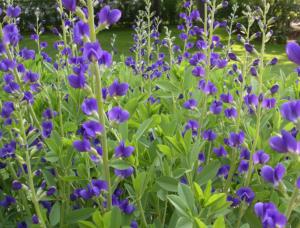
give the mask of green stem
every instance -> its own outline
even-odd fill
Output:
[[[98,114],[100,122],[104,127],[103,131],[101,135],[101,141],[103,149],[103,171],[105,179],[106,180],[108,185],[107,204],[107,208],[109,211],[112,206],[112,201],[111,182],[109,164],[108,148],[107,141],[107,135],[105,125],[105,116],[104,105],[102,95],[102,86],[100,70],[99,66],[96,62],[92,64],[92,72],[95,78],[96,85],[95,86],[96,92],[95,90],[96,96],[96,98],[98,102]],[[90,30],[90,34],[91,42],[97,42],[96,35],[94,21],[94,13],[93,2],[92,0],[88,0],[87,3],[89,15],[89,21],[88,19]]]
[[[20,125],[22,137],[24,141],[23,143],[26,145],[25,158],[26,156],[26,163],[28,171],[28,180],[31,193],[31,198],[35,208],[35,210],[40,222],[40,227],[45,228],[46,228],[46,225],[44,221],[43,215],[42,215],[38,200],[36,194],[33,179],[33,175],[31,167],[31,160],[29,152],[27,145],[27,142],[26,133],[22,116],[20,112],[18,112]]]
[[[138,207],[141,214],[141,216],[143,227],[147,228],[146,227],[148,226],[147,223],[144,212],[141,201],[141,197],[139,196],[137,199]]]
[[[233,157],[231,161],[230,170],[227,178],[226,181],[224,189],[224,192],[228,192],[229,186],[230,188],[231,181],[236,170],[237,161],[236,161],[238,157],[238,153],[236,149],[234,152],[233,150]]]
[[[291,197],[287,208],[285,213],[287,220],[288,220],[294,208],[295,204],[295,202],[299,194],[299,190],[296,186],[295,189]]]

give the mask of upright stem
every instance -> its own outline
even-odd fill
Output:
[[[103,149],[103,171],[105,179],[106,180],[108,185],[107,203],[108,211],[111,207],[112,205],[111,178],[110,180],[109,160],[108,152],[107,139],[107,135],[105,125],[105,115],[103,99],[102,94],[102,88],[101,75],[99,66],[97,62],[94,62],[91,67],[92,67],[92,72],[95,78],[96,85],[95,86],[96,92],[95,90],[96,96],[96,98],[98,102],[98,114],[100,122],[104,127],[101,137],[101,141]],[[96,35],[94,21],[94,13],[93,2],[92,0],[88,0],[87,2],[89,15],[89,22],[91,38],[91,42],[97,42]]]
[[[68,44],[67,43],[67,39],[66,30],[65,24],[63,18],[63,9],[62,0],[58,0],[58,2],[61,14],[62,23],[62,27],[63,35],[64,45]]]
[[[287,208],[285,214],[288,221],[289,219],[289,218],[294,208],[295,202],[299,194],[299,190],[296,186],[295,189],[292,195]]]
[[[31,198],[35,208],[35,210],[40,222],[40,226],[43,228],[46,228],[46,226],[39,204],[36,194],[33,179],[33,175],[31,167],[31,161],[27,143],[27,140],[26,133],[22,116],[19,110],[18,114],[21,130],[22,137],[24,141],[25,142],[23,142],[26,148],[25,152],[27,169],[28,169],[28,179],[29,185],[31,192]]]
[[[260,135],[260,131],[262,112],[262,107],[260,103],[259,102],[257,109],[257,114],[256,133],[255,138],[254,140],[249,163],[249,167],[246,180],[245,182],[245,186],[249,185],[251,180],[253,167],[254,166],[253,161],[253,156],[252,156],[256,149]],[[262,32],[262,44],[260,56],[260,61],[258,78],[259,86],[259,90],[258,97],[262,92],[264,67],[265,44],[266,38],[266,28],[264,28]],[[267,22],[267,16],[266,5],[264,5],[263,25],[266,26]]]
[[[232,158],[230,168],[229,173],[227,177],[224,189],[225,192],[227,192],[230,186],[231,182],[231,181],[236,170],[236,167],[237,161],[236,161],[238,157],[238,152],[239,151],[235,150],[232,152],[234,153]]]
[[[141,214],[143,227],[147,228],[146,227],[148,226],[147,223],[144,212],[142,205],[140,195],[137,200],[138,206],[139,209]]]

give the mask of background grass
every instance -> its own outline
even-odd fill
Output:
[[[121,55],[127,56],[131,55],[129,49],[133,44],[132,33],[133,31],[129,28],[114,28],[102,32],[97,36],[100,42],[103,49],[107,50],[112,51],[111,41],[114,33],[116,36],[115,50],[118,52],[115,56],[115,60],[119,60]],[[274,66],[272,71],[279,73],[282,71],[286,74],[288,74],[294,71],[295,65],[290,62],[287,58],[285,52],[285,44],[271,44],[273,43],[267,45],[266,50],[266,57],[268,61],[275,57],[279,58],[279,63],[275,66]],[[55,35],[51,34],[46,34],[41,36],[41,41],[45,41],[48,42],[48,46],[45,51],[52,57],[55,57],[56,51],[53,47],[54,43],[58,39]],[[29,35],[25,35],[21,43],[21,47],[26,47],[30,49],[36,49],[36,44],[31,40]],[[239,44],[233,45],[233,49],[239,56],[243,51],[243,46]],[[221,36],[222,42],[227,43],[227,35],[222,31],[218,31],[217,34]],[[178,31],[175,27],[171,27],[172,32],[173,36],[178,37]],[[176,38],[176,44],[180,45],[182,42]],[[259,43],[255,46],[259,49]]]

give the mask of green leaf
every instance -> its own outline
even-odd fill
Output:
[[[147,173],[145,172],[140,172],[142,173],[138,173],[136,177],[134,178],[133,183],[134,188],[136,193],[140,196],[143,195],[144,190],[147,186],[148,182]]]
[[[82,208],[84,209],[79,209],[69,212],[66,217],[66,222],[69,224],[73,224],[80,220],[84,220],[89,218],[96,210],[97,209],[91,208]]]
[[[156,87],[157,85],[161,90],[169,92],[176,94],[178,94],[178,87],[174,85],[174,84],[169,81],[160,81],[156,83]]]
[[[184,217],[180,217],[177,222],[175,228],[192,228],[193,226],[193,222],[189,219]]]
[[[188,186],[189,185],[181,184],[181,182],[178,186],[178,193],[181,198],[185,201],[192,212],[196,211],[195,210],[195,200],[193,194],[191,190]]]
[[[196,198],[199,200],[197,201],[202,201],[200,200],[204,199],[204,194],[202,189],[198,183],[195,182],[193,183],[196,196]]]
[[[201,184],[199,185],[205,184],[210,180],[214,178],[216,175],[219,168],[219,162],[217,161],[211,161],[208,165],[204,166],[203,170],[199,173],[198,180],[197,182]]]
[[[89,221],[78,221],[79,227],[82,228],[97,228],[97,226],[91,222]]]
[[[214,223],[213,226],[213,228],[226,228],[225,223],[224,217],[222,216],[220,217],[218,217]]]
[[[186,203],[183,199],[176,195],[170,195],[167,197],[168,199],[178,212],[178,213],[187,218],[190,218],[191,217],[189,213],[188,214],[189,209],[187,204]]]
[[[156,146],[158,147],[158,148],[160,152],[161,152],[168,157],[171,157],[172,155],[171,149],[166,145],[160,144]]]
[[[205,207],[207,207],[211,205],[219,200],[223,198],[226,198],[226,194],[224,193],[217,193],[219,194],[215,194],[210,197],[209,198],[205,203]]]
[[[195,217],[194,219],[198,228],[206,228],[207,227],[205,223],[202,222],[200,218]]]
[[[112,167],[116,169],[124,170],[129,168],[130,167],[132,166],[126,161],[119,159],[114,159],[116,160],[111,160],[110,165]]]
[[[122,219],[122,217],[120,209],[117,207],[113,207],[111,211],[111,219],[110,228],[112,228],[121,227]]]
[[[58,202],[56,202],[53,206],[50,213],[49,218],[51,225],[54,226],[58,224],[60,220],[60,203]]]
[[[95,211],[92,216],[93,222],[98,225],[98,226],[103,227],[103,223],[102,219],[103,219],[100,212],[99,211]]]
[[[150,127],[154,127],[156,125],[160,123],[161,119],[159,116],[160,115],[156,115],[146,120],[141,124],[136,133],[134,136],[135,140],[137,140],[137,142]]]
[[[175,179],[171,177],[166,176],[162,176],[164,177],[160,177],[157,181],[157,184],[164,190],[171,192],[177,192],[178,185],[178,181]]]
[[[210,195],[211,197],[212,188],[212,184],[211,180],[209,180],[205,189],[204,194],[204,198],[205,200],[209,199]]]

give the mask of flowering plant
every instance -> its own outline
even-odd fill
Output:
[[[0,95],[1,124],[0,135],[0,224],[5,227],[121,227],[293,227],[299,224],[300,185],[299,170],[300,145],[298,139],[300,112],[298,76],[299,70],[288,76],[272,71],[272,66],[279,62],[276,58],[268,59],[266,55],[267,43],[272,35],[273,18],[267,18],[270,4],[263,0],[261,5],[243,12],[249,23],[245,25],[236,22],[237,5],[230,16],[231,23],[215,21],[216,15],[220,9],[228,7],[228,1],[204,0],[204,18],[200,14],[192,0],[183,1],[179,38],[182,44],[177,46],[170,30],[166,28],[165,36],[159,32],[160,21],[151,10],[151,0],[145,0],[146,10],[138,15],[134,32],[134,45],[131,49],[133,55],[120,62],[115,62],[110,52],[102,48],[100,32],[116,24],[122,16],[122,12],[107,5],[96,12],[98,1],[88,0],[57,0],[57,10],[62,19],[61,29],[52,29],[59,39],[55,44],[56,56],[50,56],[44,51],[48,44],[40,41],[43,29],[39,19],[31,37],[36,46],[35,50],[20,47],[21,35],[17,25],[21,9],[10,4],[4,11],[5,15],[0,27],[1,44],[0,49],[1,90]],[[287,47],[288,59],[300,65],[300,45],[290,42]],[[233,45],[235,32],[239,43],[244,49],[241,55],[236,54]],[[224,43],[216,31],[224,28],[229,34],[229,41]],[[251,27],[258,24],[260,31],[252,34]],[[261,42],[259,51],[254,44],[259,37]]]

